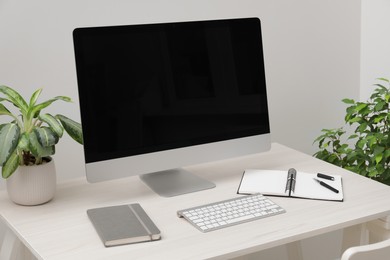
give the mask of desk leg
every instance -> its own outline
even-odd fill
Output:
[[[367,229],[369,233],[369,243],[374,243],[385,240],[390,238],[390,217],[387,217],[383,218],[368,222],[366,225],[367,225]]]
[[[8,230],[7,229],[0,251],[0,260],[8,260],[17,259],[17,253],[19,246],[21,243],[14,233],[12,231]]]
[[[287,254],[289,260],[303,260],[302,249],[301,241],[297,241],[295,242],[291,242],[293,243],[286,244]]]
[[[22,243],[21,242],[20,248],[20,252],[23,253],[23,258],[21,259],[26,260],[37,260],[37,259],[26,246]]]
[[[0,249],[0,260],[37,260],[33,254],[29,250],[16,236],[12,231],[8,230],[7,230],[5,234],[3,242]]]
[[[364,224],[357,225],[346,228],[343,231],[342,252],[342,253],[347,249],[353,246],[363,245],[368,243],[368,233],[365,222]]]

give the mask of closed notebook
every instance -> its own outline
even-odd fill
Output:
[[[109,206],[111,207],[96,208],[87,210],[87,213],[101,239],[106,247],[141,242],[158,240],[161,238],[160,231],[139,204],[128,204],[130,205]]]
[[[343,201],[343,196],[342,177],[338,175],[329,175],[335,179],[333,180],[319,179],[316,174],[297,171],[294,171],[293,176],[289,176],[289,171],[265,170],[260,170],[248,169],[250,170],[245,170],[237,193],[242,194],[246,194],[261,193],[265,195],[302,198],[324,200],[339,201]],[[315,179],[319,180],[340,191],[337,193],[319,184]]]

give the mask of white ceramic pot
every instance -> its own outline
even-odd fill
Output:
[[[54,161],[52,158],[51,161],[41,165],[25,166],[19,166],[17,170],[7,179],[7,189],[9,197],[14,203],[22,205],[29,205],[29,206],[42,204],[48,202],[54,197],[56,189],[56,173]]]

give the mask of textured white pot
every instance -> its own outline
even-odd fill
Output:
[[[14,203],[22,205],[29,205],[29,206],[42,204],[48,202],[54,197],[56,189],[56,174],[54,161],[52,158],[51,161],[41,165],[25,166],[19,166],[17,170],[7,179],[7,189],[9,197]]]

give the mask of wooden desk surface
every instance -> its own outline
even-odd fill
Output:
[[[88,184],[85,179],[78,179],[59,184],[55,199],[48,204],[32,207],[18,206],[9,201],[5,191],[0,193],[0,213],[3,220],[32,252],[39,259],[194,259],[226,259],[285,244],[372,220],[390,214],[390,187],[386,186],[278,144],[273,144],[270,152],[240,158],[185,168],[216,183],[217,188],[170,198],[161,198],[146,187],[138,177],[134,177],[95,184]],[[342,175],[344,186],[344,202],[335,202],[288,198],[272,197],[274,201],[286,209],[287,213],[207,233],[201,233],[183,219],[176,217],[176,211],[180,209],[239,196],[236,192],[242,173],[246,168],[287,170],[292,167],[307,172],[319,172]],[[86,214],[86,210],[91,208],[133,203],[140,203],[162,232],[162,241],[143,243],[108,248],[104,247]]]

